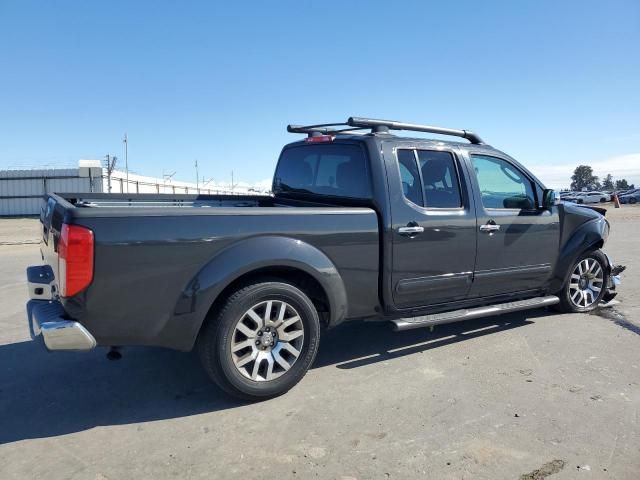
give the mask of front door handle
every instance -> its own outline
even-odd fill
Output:
[[[407,226],[398,228],[398,233],[402,235],[409,236],[413,236],[424,232],[424,227],[415,225],[417,226]]]
[[[494,223],[488,223],[483,225],[482,224],[479,228],[480,232],[492,233],[500,230],[500,225],[498,225]]]

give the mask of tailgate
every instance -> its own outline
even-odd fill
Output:
[[[53,271],[55,281],[54,282],[57,291],[58,267],[58,242],[64,218],[64,206],[59,204],[54,197],[49,196],[41,212],[40,218],[42,234],[42,240],[40,248],[42,258],[45,264],[50,266]]]

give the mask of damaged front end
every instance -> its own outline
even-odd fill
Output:
[[[626,268],[626,266],[614,264],[609,256],[605,254],[609,265],[609,270],[608,283],[606,287],[606,291],[602,298],[601,302],[601,306],[607,306],[616,296],[618,292],[616,290],[617,286],[620,285],[621,281],[620,275]]]

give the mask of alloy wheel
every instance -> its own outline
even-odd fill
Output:
[[[571,275],[569,285],[569,298],[574,305],[579,308],[587,308],[591,306],[598,300],[601,291],[604,285],[604,271],[599,261],[593,258],[585,258],[576,265]]]
[[[237,322],[231,337],[231,355],[236,369],[245,377],[254,381],[271,381],[283,375],[291,369],[300,355],[304,341],[304,327],[301,317],[294,307],[286,302],[278,300],[267,300],[259,303],[248,309]]]

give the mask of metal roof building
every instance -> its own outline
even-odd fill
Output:
[[[0,170],[0,216],[40,215],[43,195],[53,192],[58,193],[71,192],[75,193],[90,192],[139,193],[162,193],[173,194],[177,193],[198,194],[250,194],[259,192],[245,188],[230,188],[224,184],[198,186],[194,183],[166,180],[129,173],[127,183],[127,174],[122,171],[113,171],[109,179],[99,160],[80,160],[78,168],[62,168],[19,170]]]

